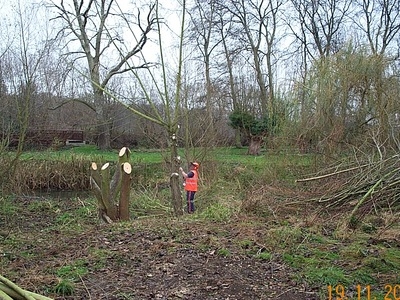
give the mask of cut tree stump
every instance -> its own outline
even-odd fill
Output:
[[[114,172],[111,171],[110,163],[106,163],[99,169],[96,163],[92,161],[91,168],[91,175],[90,179],[93,192],[98,202],[99,218],[108,223],[111,223],[120,220],[126,221],[129,220],[129,206],[130,190],[132,167],[129,161],[131,152],[128,147],[124,147],[119,151],[118,160]]]

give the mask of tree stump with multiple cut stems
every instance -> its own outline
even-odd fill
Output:
[[[127,147],[123,147],[119,152],[118,161],[113,172],[109,162],[105,163],[100,169],[95,162],[92,162],[91,167],[91,175],[90,180],[92,187],[92,189],[97,199],[98,204],[99,218],[105,222],[110,223],[121,220],[121,221],[125,221],[129,220],[129,209],[130,187],[132,168],[129,159],[131,151]]]

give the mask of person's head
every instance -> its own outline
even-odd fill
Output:
[[[198,170],[199,166],[199,163],[195,162],[191,162],[190,164],[190,168],[196,170]]]

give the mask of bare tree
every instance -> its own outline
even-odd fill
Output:
[[[237,57],[241,50],[235,49],[231,49],[229,45],[229,37],[233,35],[231,32],[233,29],[231,17],[227,19],[224,18],[224,10],[219,10],[218,16],[219,20],[218,25],[219,33],[222,43],[223,48],[223,52],[226,62],[226,68],[228,75],[228,79],[229,95],[232,101],[232,107],[233,111],[237,111],[242,110],[241,105],[238,98],[236,89],[238,88],[235,83],[234,65],[235,57]],[[240,130],[237,127],[235,130],[235,143],[238,148],[242,146]]]
[[[181,22],[178,34],[179,39],[178,44],[177,70],[173,70],[174,76],[174,80],[170,83],[170,70],[168,67],[164,50],[163,37],[161,28],[163,24],[160,20],[160,6],[157,0],[153,7],[155,12],[154,21],[157,27],[158,36],[160,64],[160,70],[153,70],[150,68],[134,68],[127,62],[129,69],[136,80],[141,91],[141,94],[147,104],[147,108],[145,111],[136,105],[129,105],[120,99],[109,90],[103,87],[103,92],[119,102],[136,115],[162,127],[167,135],[166,143],[169,147],[170,153],[170,159],[169,161],[170,171],[171,202],[175,216],[179,216],[183,214],[182,203],[182,196],[179,181],[180,177],[178,173],[181,161],[178,152],[178,136],[179,124],[182,118],[182,99],[183,49],[186,9],[186,0],[181,3]],[[142,57],[145,63],[146,65],[146,59]],[[123,49],[119,49],[120,54]],[[129,21],[126,25],[130,26]],[[173,89],[169,88],[173,85]]]
[[[373,55],[371,59],[375,64],[374,73],[374,92],[375,96],[374,107],[375,107],[374,114],[379,125],[379,145],[387,145],[391,138],[389,126],[390,120],[392,116],[390,99],[387,95],[387,87],[385,83],[387,81],[388,65],[398,57],[398,46],[393,43],[399,38],[400,26],[400,5],[399,1],[393,0],[381,0],[375,1],[365,0],[361,0],[355,3],[360,7],[356,23],[365,35],[368,41],[369,47]]]
[[[343,45],[342,34],[346,32],[345,23],[351,4],[351,0],[291,0],[293,6],[297,14],[297,20],[294,19],[295,22],[287,22],[291,28],[294,35],[304,46],[308,54],[313,60],[328,56],[338,50]],[[300,25],[300,33],[296,26]]]
[[[339,132],[334,126],[336,109],[339,99],[335,89],[328,82],[332,83],[331,79],[334,66],[330,65],[335,60],[329,60],[329,57],[340,51],[346,43],[346,32],[350,30],[346,22],[350,17],[349,12],[352,2],[348,0],[319,0],[315,1],[307,0],[291,0],[293,14],[289,14],[286,22],[291,31],[294,38],[293,45],[297,46],[294,57],[300,61],[295,64],[300,68],[296,88],[297,95],[300,102],[299,107],[300,126],[298,126],[297,139],[303,149],[308,148],[329,139],[332,134]],[[314,95],[320,91],[319,97]]]
[[[20,1],[13,7],[12,16],[16,38],[11,41],[6,50],[1,57],[3,73],[2,80],[7,83],[8,90],[6,99],[8,111],[6,115],[9,117],[9,126],[12,126],[11,130],[18,136],[18,140],[12,161],[7,165],[2,168],[0,177],[6,180],[12,180],[15,171],[18,166],[19,159],[24,149],[26,136],[29,125],[33,121],[32,114],[32,107],[35,105],[34,100],[38,93],[42,78],[41,70],[43,70],[45,59],[53,49],[54,44],[47,34],[46,27],[42,27],[39,36],[37,27],[40,22],[36,19],[36,14],[38,7],[32,4],[26,5]]]
[[[224,9],[231,15],[231,20],[235,27],[231,31],[236,39],[242,46],[242,50],[246,51],[250,57],[249,59],[251,68],[254,72],[258,88],[258,96],[256,101],[252,104],[252,108],[247,107],[245,110],[254,115],[261,120],[269,119],[271,124],[276,117],[276,97],[275,93],[276,77],[275,67],[277,50],[276,46],[278,41],[277,30],[280,23],[280,18],[279,14],[284,1],[279,0],[257,1],[247,1],[239,0],[223,4]],[[250,141],[250,148],[254,154],[259,153],[259,149],[265,137],[273,135],[272,130],[267,133],[263,131],[262,136],[252,134]],[[265,130],[273,128],[270,126],[263,126]],[[224,37],[223,42],[227,42]],[[227,44],[223,44],[226,48]],[[238,111],[234,113],[237,115]]]
[[[212,146],[215,144],[214,114],[215,100],[215,92],[211,69],[213,66],[213,54],[221,41],[215,36],[216,32],[215,28],[218,21],[216,17],[218,12],[219,7],[217,1],[195,0],[194,6],[190,11],[191,23],[189,41],[192,41],[201,55],[200,60],[203,66],[199,69],[204,69],[204,75],[205,81],[203,90],[205,90],[205,95],[201,97],[201,102],[204,102],[206,114],[207,118],[203,118],[204,122],[205,138],[205,143],[202,144]]]
[[[355,3],[360,9],[356,17],[362,17],[355,20],[355,22],[366,35],[370,48],[373,54],[379,54],[383,55],[392,42],[397,38],[400,31],[400,5],[399,1],[393,0],[379,0],[375,1],[367,0],[360,0]]]
[[[148,4],[147,15],[143,21],[140,8],[136,16],[137,24],[135,31],[131,31],[132,35],[129,41],[123,37],[121,25],[134,16],[123,13],[119,8],[119,13],[115,13],[114,8],[119,7],[116,0],[93,1],[73,0],[71,5],[67,4],[72,2],[61,0],[59,5],[53,2],[53,4],[58,10],[58,15],[55,19],[61,19],[65,25],[61,30],[68,38],[71,34],[70,43],[78,41],[81,49],[75,52],[71,52],[68,54],[74,54],[77,59],[84,57],[86,60],[94,98],[94,110],[96,111],[98,131],[98,146],[102,149],[106,149],[110,148],[110,123],[109,116],[104,95],[104,90],[109,82],[114,76],[128,72],[134,69],[142,68],[146,68],[150,65],[144,63],[133,64],[133,58],[138,57],[147,42],[149,34],[156,22],[154,12],[155,4]],[[137,29],[140,33],[138,38],[134,33]],[[118,54],[117,58],[113,53],[117,49]],[[118,17],[123,23],[117,22]],[[129,43],[134,40],[133,44]]]
[[[245,49],[250,51],[253,61],[252,65],[255,71],[257,82],[260,89],[260,106],[261,114],[267,113],[268,103],[268,96],[266,88],[266,82],[262,65],[262,57],[263,37],[261,20],[257,18],[258,11],[262,8],[252,1],[236,0],[238,1],[232,1],[230,5],[226,6],[226,9],[233,15],[233,21],[241,28],[235,33],[239,35],[239,39],[243,45]],[[264,1],[260,1],[260,5],[262,5]]]
[[[7,41],[2,45],[5,45],[4,49],[1,49],[0,58],[0,111],[1,115],[0,120],[0,153],[3,153],[7,148],[9,146],[11,134],[11,129],[12,125],[11,120],[11,105],[9,102],[8,89],[6,84],[6,80],[7,66],[6,57],[9,51],[9,46]],[[6,40],[5,36],[4,38],[5,42]]]
[[[277,42],[277,32],[279,21],[279,13],[284,3],[284,0],[274,0],[276,1],[269,0],[265,8],[261,6],[257,7],[258,16],[260,21],[260,31],[262,32],[266,44],[265,51],[261,51],[264,55],[266,60],[268,89],[268,115],[271,119],[276,113],[275,97],[276,99],[275,90],[275,76],[274,65],[275,63],[274,58],[277,49],[275,46]]]

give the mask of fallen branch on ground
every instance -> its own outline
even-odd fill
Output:
[[[0,299],[9,300],[53,300],[53,299],[25,290],[6,278],[0,275]]]
[[[366,165],[358,166],[354,167],[327,174],[314,177],[307,178],[303,179],[299,179],[294,182],[303,182],[316,180],[325,178],[333,176],[352,171],[368,166],[370,164],[364,164]]]

